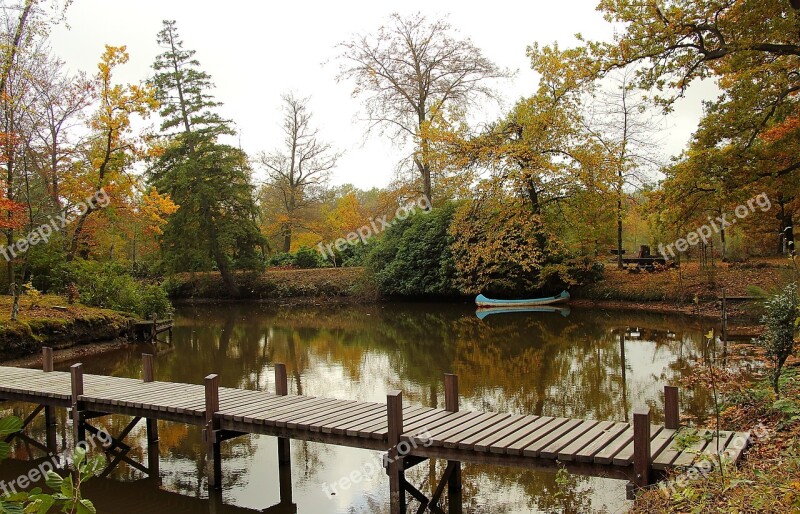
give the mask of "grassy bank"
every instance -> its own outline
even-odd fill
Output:
[[[767,382],[762,380],[751,383],[729,384],[729,399],[721,414],[721,426],[727,430],[750,431],[760,425],[752,447],[738,467],[726,467],[722,475],[718,470],[690,481],[683,487],[676,487],[666,492],[659,490],[649,491],[638,497],[631,512],[638,514],[700,512],[773,513],[800,512],[800,368],[793,367],[784,372],[781,401],[777,401]],[[671,479],[675,480],[679,476],[673,475]]]
[[[43,345],[57,348],[64,348],[79,344],[110,340],[125,335],[129,324],[135,318],[114,311],[90,307],[78,304],[69,305],[63,297],[45,295],[35,301],[29,298],[23,298],[18,320],[13,322],[9,320],[12,303],[11,296],[0,296],[0,360],[14,359],[37,353]]]
[[[793,280],[794,269],[789,259],[775,258],[755,260],[743,263],[730,263],[717,262],[715,267],[701,267],[698,262],[683,263],[680,267],[657,272],[632,273],[626,270],[619,270],[612,264],[607,265],[602,282],[579,288],[573,292],[574,297],[583,302],[622,302],[634,305],[662,305],[668,310],[682,310],[688,312],[712,314],[717,311],[716,303],[724,288],[728,297],[740,297],[753,296],[753,287],[768,291],[778,289]],[[743,304],[736,301],[729,306],[735,309]],[[694,304],[696,299],[700,309]]]
[[[361,298],[369,296],[364,285],[364,268],[323,268],[319,269],[269,270],[262,272],[241,272],[236,274],[236,280],[241,292],[239,299],[260,300],[277,300],[307,298]],[[231,299],[224,287],[220,274],[215,272],[185,273],[174,276],[166,283],[167,291],[171,298],[176,300],[197,299]]]

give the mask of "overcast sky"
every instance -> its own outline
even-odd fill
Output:
[[[234,121],[241,134],[242,147],[251,155],[280,145],[280,95],[290,90],[301,96],[310,96],[314,122],[324,138],[346,153],[332,177],[335,184],[351,183],[362,188],[387,186],[403,153],[378,133],[365,137],[365,125],[356,119],[361,105],[351,97],[351,83],[337,83],[336,45],[353,34],[377,30],[392,12],[409,14],[420,11],[430,18],[446,16],[462,37],[469,37],[495,63],[519,72],[514,79],[497,85],[507,107],[520,97],[534,93],[537,77],[530,69],[524,50],[533,42],[547,44],[557,41],[563,46],[574,46],[577,31],[592,39],[609,39],[613,30],[594,9],[598,0],[546,0],[477,2],[443,1],[366,2],[341,0],[336,2],[239,0],[216,1],[196,0],[75,0],[67,15],[68,27],[57,27],[52,36],[54,50],[72,69],[93,72],[105,44],[127,45],[131,60],[117,75],[120,81],[137,82],[150,76],[153,59],[160,52],[155,40],[163,19],[176,19],[186,48],[196,50],[203,69],[214,77],[216,98],[224,104],[222,115]],[[665,156],[679,152],[695,128],[700,110],[700,91],[695,91],[679,105],[676,113],[667,120],[664,147]],[[497,105],[489,105],[472,117],[487,122],[500,113]]]

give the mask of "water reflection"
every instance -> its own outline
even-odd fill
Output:
[[[274,391],[273,362],[286,363],[290,393],[382,402],[388,389],[403,389],[406,403],[440,408],[444,403],[442,379],[444,372],[460,375],[461,409],[625,421],[635,406],[649,404],[654,408],[654,421],[662,420],[663,385],[679,381],[692,361],[704,356],[703,334],[708,328],[678,317],[648,314],[573,310],[568,317],[552,312],[499,313],[479,319],[471,305],[423,304],[392,304],[368,306],[281,307],[269,305],[226,305],[181,307],[176,318],[172,347],[160,347],[156,360],[156,379],[200,384],[208,373],[219,373],[222,386]],[[388,512],[388,477],[380,472],[335,492],[325,488],[379,457],[378,452],[292,441],[292,501],[282,503],[275,438],[256,436],[241,437],[223,445],[224,492],[221,501],[206,501],[204,448],[199,428],[160,422],[160,474],[155,479],[141,480],[144,474],[124,465],[113,472],[113,480],[99,480],[86,491],[99,505],[113,505],[99,512],[241,512],[245,509],[262,510],[270,506],[296,504],[298,513]],[[610,479],[574,477],[557,481],[555,473],[465,463],[463,473],[462,512],[519,513],[537,511],[583,512],[606,505],[612,512],[625,507],[624,483]],[[86,372],[139,378],[142,352],[155,350],[146,344],[84,360]],[[432,461],[408,471],[409,480],[430,496],[447,463]],[[712,408],[709,392],[698,390],[683,393],[681,409],[702,416]],[[144,423],[127,438],[134,442],[130,457],[142,463],[148,462]],[[118,434],[130,419],[114,417],[96,421]],[[29,463],[2,463],[0,478],[6,479]],[[38,458],[37,450],[17,444],[14,459]],[[60,441],[67,443],[66,414],[59,412]],[[9,409],[21,415],[30,408],[13,404]],[[44,432],[38,421],[33,430]]]

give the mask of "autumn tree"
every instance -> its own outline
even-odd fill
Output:
[[[609,75],[605,84],[601,85],[592,100],[586,123],[591,136],[599,143],[607,155],[611,167],[615,168],[615,178],[609,185],[615,201],[617,263],[619,269],[623,269],[623,222],[626,212],[627,192],[637,190],[653,176],[660,166],[658,146],[658,120],[651,112],[652,106],[645,100],[643,92],[637,90],[632,83],[634,69],[625,68]]]
[[[490,169],[492,175],[482,189],[494,193],[509,193],[521,200],[517,205],[543,222],[552,211],[561,211],[560,207],[564,202],[579,201],[581,209],[588,211],[600,203],[594,200],[587,202],[591,196],[599,197],[608,186],[608,163],[602,148],[586,128],[584,112],[585,84],[578,75],[563,67],[561,52],[541,51],[535,46],[529,50],[532,66],[541,76],[539,86],[533,96],[519,100],[506,115],[492,125],[482,134],[456,145],[452,152],[469,154],[475,165]],[[541,246],[545,244],[543,231],[537,234]],[[480,193],[476,201],[483,201],[489,194]]]
[[[412,142],[414,147],[413,161],[421,186],[421,191],[432,205],[433,187],[437,172],[432,163],[429,129],[436,112],[445,113],[451,110],[459,112],[481,99],[494,98],[495,94],[490,86],[491,80],[510,77],[509,71],[500,68],[487,58],[468,38],[460,39],[447,21],[441,20],[430,21],[420,13],[406,18],[394,13],[385,25],[372,34],[355,35],[352,39],[339,45],[341,66],[338,80],[353,80],[354,86],[353,95],[362,99],[364,110],[370,129],[377,127],[399,143]]]
[[[308,98],[299,98],[290,93],[283,95],[282,146],[269,153],[262,153],[258,160],[266,171],[270,182],[272,194],[276,194],[281,208],[281,224],[282,248],[285,253],[291,251],[293,234],[296,228],[302,224],[302,212],[318,201],[328,182],[331,170],[335,167],[341,154],[332,148],[331,144],[320,139],[318,130],[312,124]]]
[[[36,154],[41,151],[36,143],[34,135],[41,121],[37,111],[37,96],[33,83],[44,75],[47,58],[44,46],[50,26],[60,20],[69,2],[28,0],[3,4],[3,29],[0,34],[0,150],[3,172],[3,220],[0,225],[5,232],[7,247],[3,248],[3,254],[8,253],[6,271],[9,287],[14,298],[12,309],[12,320],[19,310],[20,281],[27,273],[28,255],[24,248],[16,247],[19,229],[32,227],[41,213],[41,185],[36,180]],[[23,253],[21,273],[17,266],[20,260],[18,253]]]
[[[656,89],[654,100],[668,111],[694,82],[713,78],[722,91],[718,97],[705,104],[704,115],[693,139],[692,150],[685,157],[717,161],[720,175],[714,178],[730,197],[750,186],[784,178],[793,184],[800,169],[800,154],[792,150],[800,136],[800,107],[797,94],[800,90],[800,76],[797,72],[797,63],[800,56],[800,13],[786,0],[734,0],[642,2],[631,0],[603,0],[599,6],[608,21],[622,28],[611,42],[586,42],[583,54],[571,64],[601,75],[634,63],[639,66],[634,81],[644,90]],[[779,218],[779,232],[792,236],[785,228],[794,224],[784,215]],[[786,246],[793,246],[793,239]]]
[[[68,262],[75,259],[86,223],[93,214],[103,207],[103,202],[87,202],[86,199],[107,196],[129,197],[133,185],[126,175],[132,163],[136,158],[134,141],[131,136],[131,119],[132,115],[147,116],[157,105],[151,89],[138,85],[121,85],[113,83],[113,74],[116,68],[127,63],[129,56],[125,47],[107,46],[98,66],[97,84],[99,104],[96,112],[89,123],[93,133],[84,150],[84,160],[76,166],[72,178],[73,197],[78,196],[84,207],[75,224],[67,255]]]
[[[254,267],[258,260],[256,251],[262,240],[256,221],[256,209],[249,162],[246,155],[239,149],[219,142],[219,136],[233,134],[229,123],[216,112],[218,105],[209,91],[213,88],[210,76],[201,70],[194,51],[185,49],[174,21],[165,21],[157,39],[164,52],[157,57],[153,65],[156,73],[152,80],[161,108],[163,137],[154,142],[150,172],[151,183],[161,191],[169,194],[180,207],[165,227],[162,241],[165,260],[173,270],[197,270],[210,269],[209,257],[220,273],[229,294],[236,296],[239,292],[231,270],[237,266]]]
[[[97,94],[96,81],[93,81],[83,73],[71,74],[65,70],[64,62],[55,57],[49,55],[40,75],[32,77],[32,83],[37,99],[35,111],[42,119],[36,130],[37,143],[43,151],[38,154],[40,161],[37,166],[41,175],[47,186],[52,203],[52,209],[57,212],[65,207],[61,191],[61,179],[71,168],[75,158],[75,148],[81,144],[74,134],[80,129],[82,113],[96,100]]]
[[[15,242],[15,230],[20,224],[15,214],[19,214],[18,203],[15,198],[16,188],[16,162],[19,137],[17,131],[17,123],[19,116],[19,97],[15,97],[14,92],[9,90],[9,86],[20,69],[19,56],[25,52],[31,42],[31,26],[35,24],[36,12],[36,1],[26,0],[10,7],[9,11],[18,13],[17,17],[9,16],[6,20],[7,30],[3,32],[2,58],[2,69],[0,69],[0,107],[2,107],[2,131],[0,135],[2,146],[2,157],[5,179],[5,219],[2,225],[5,230],[7,246],[11,247]],[[16,281],[14,261],[9,259],[7,263],[8,284],[16,299],[18,289]],[[15,318],[14,312],[11,318]]]

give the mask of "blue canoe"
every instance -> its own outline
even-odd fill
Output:
[[[564,303],[570,301],[570,294],[566,291],[564,291],[557,296],[534,299],[506,300],[490,299],[481,294],[477,296],[475,302],[478,307],[529,307],[549,305]]]
[[[569,307],[545,306],[538,307],[484,307],[476,310],[476,316],[482,320],[488,316],[494,314],[507,314],[530,313],[539,313],[543,312],[550,313],[558,313],[564,317],[568,317],[571,312]]]

